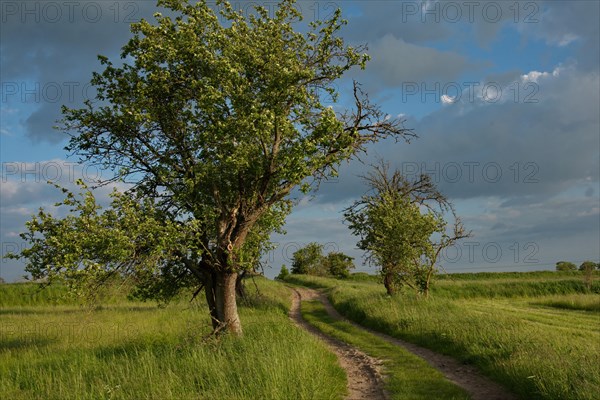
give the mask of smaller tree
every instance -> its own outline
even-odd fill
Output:
[[[591,261],[585,261],[580,265],[579,270],[583,272],[583,280],[584,284],[589,291],[592,287],[593,282],[594,278],[594,271],[597,267],[598,269],[598,264]]]
[[[575,271],[577,268],[575,264],[571,262],[565,261],[560,261],[556,263],[556,271]]]
[[[353,257],[347,256],[346,254],[339,252],[331,252],[323,259],[323,263],[324,267],[328,273],[330,275],[337,278],[348,278],[350,275],[350,270],[355,268],[353,261]]]
[[[276,277],[275,279],[278,280],[285,280],[289,275],[290,274],[288,269],[285,264],[283,265],[282,266],[280,272]]]
[[[0,278],[0,284],[4,284],[5,282],[5,281],[1,276]]]
[[[294,252],[292,263],[292,274],[322,275],[326,275],[323,267],[323,247],[320,243],[312,242],[306,246]]]
[[[470,236],[465,230],[449,201],[440,193],[427,175],[422,175],[414,181],[410,181],[398,171],[390,173],[388,164],[382,161],[372,172],[363,178],[369,186],[370,191],[345,210],[344,216],[349,223],[349,227],[359,238],[358,247],[366,252],[367,261],[381,268],[382,279],[388,294],[393,295],[403,284],[427,296],[440,252],[462,238]],[[444,214],[449,211],[453,214],[454,224],[452,230],[448,232]]]
[[[585,261],[580,265],[579,270],[582,271],[586,272],[587,271],[592,271],[596,269],[600,269],[600,263],[596,263],[588,260],[589,261]]]

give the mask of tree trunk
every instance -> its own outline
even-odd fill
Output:
[[[242,330],[237,308],[236,295],[236,289],[237,273],[231,273],[215,271],[204,271],[204,285],[206,298],[209,309],[213,330],[215,333],[230,332],[237,336],[242,335]]]
[[[245,284],[243,280],[246,274],[246,271],[242,271],[244,272],[239,273],[237,278],[236,279],[236,293],[238,298],[242,300],[246,300],[246,291]]]
[[[384,285],[386,289],[388,295],[392,295],[395,293],[395,289],[393,273],[387,271],[384,275]]]
[[[427,273],[427,275],[424,288],[424,297],[428,299],[430,287],[432,275],[433,275],[433,268],[430,268]]]
[[[214,292],[217,320],[218,325],[217,329],[220,330],[222,329],[237,336],[242,335],[242,328],[238,313],[236,297],[236,285],[237,273],[223,272],[216,272],[216,286]]]
[[[213,331],[217,331],[219,327],[219,316],[217,312],[216,299],[216,275],[213,271],[203,271],[204,275],[204,282],[205,294],[210,315]]]

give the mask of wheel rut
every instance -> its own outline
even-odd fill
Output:
[[[385,391],[382,377],[380,371],[381,365],[381,361],[369,356],[363,352],[341,341],[326,335],[308,323],[302,318],[301,311],[301,301],[306,300],[320,300],[319,293],[313,290],[302,288],[293,288],[294,292],[290,314],[290,318],[299,326],[321,339],[336,355],[342,368],[346,371],[347,377],[348,400],[373,400],[388,399],[389,397]]]
[[[381,333],[362,326],[347,319],[337,312],[331,304],[324,293],[312,289],[304,288],[296,289],[297,297],[302,293],[302,299],[319,300],[324,306],[330,316],[337,320],[342,320],[358,328],[366,331],[397,346],[401,347],[414,354],[420,357],[442,373],[450,381],[461,387],[470,394],[472,400],[517,400],[516,396],[508,391],[503,387],[484,376],[474,366],[466,365],[448,356],[437,353],[430,350],[402,340]],[[382,392],[384,396],[389,396],[386,392]]]

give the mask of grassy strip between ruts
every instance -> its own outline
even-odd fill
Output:
[[[427,300],[419,300],[409,294],[390,297],[386,295],[382,285],[374,282],[354,282],[301,276],[292,278],[294,282],[313,286],[328,287],[330,300],[337,310],[351,320],[376,330],[411,342],[476,366],[484,373],[524,399],[565,400],[593,400],[600,391],[600,314],[596,311],[582,311],[583,307],[594,309],[590,304],[598,304],[600,296],[594,292],[586,294],[583,287],[573,287],[568,276],[557,294],[551,295],[544,289],[525,297],[519,297],[510,292],[504,297],[498,297],[499,292],[489,280],[482,282],[486,287],[476,299],[470,292],[461,298],[462,285],[455,285],[456,292],[447,297],[437,296]],[[557,304],[572,301],[577,310],[555,308]],[[514,284],[514,292],[521,292],[523,283],[517,275]],[[499,282],[503,292],[507,286],[507,282]],[[548,283],[540,276],[540,286]],[[549,307],[547,302],[554,302],[554,307]]]
[[[320,301],[304,301],[301,306],[302,315],[305,320],[327,335],[334,337],[355,347],[373,357],[383,360],[386,389],[393,399],[403,400],[434,399],[470,399],[465,391],[449,381],[438,371],[428,365],[425,361],[409,352],[347,322],[333,319],[327,312]]]
[[[239,308],[244,327],[244,338],[225,337],[205,340],[210,328],[206,308],[183,301],[160,308],[150,304],[113,299],[110,305],[94,310],[73,305],[49,306],[63,301],[52,299],[49,292],[34,295],[37,299],[31,302],[15,298],[13,304],[8,300],[13,295],[7,295],[0,309],[0,399],[26,399],[279,399],[340,399],[346,394],[346,377],[335,356],[319,341],[293,324],[287,315],[290,303],[290,291],[281,284],[263,279],[256,279],[261,295],[252,294],[249,303]],[[35,287],[21,286],[17,291],[37,293]],[[9,285],[0,285],[0,290],[17,290]],[[248,291],[255,286],[249,282]]]

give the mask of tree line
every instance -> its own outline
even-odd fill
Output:
[[[566,261],[560,261],[556,263],[556,271],[573,271],[577,270],[582,271],[592,271],[596,269],[600,270],[600,263],[596,263],[588,260],[583,262],[578,268],[576,264]]]

